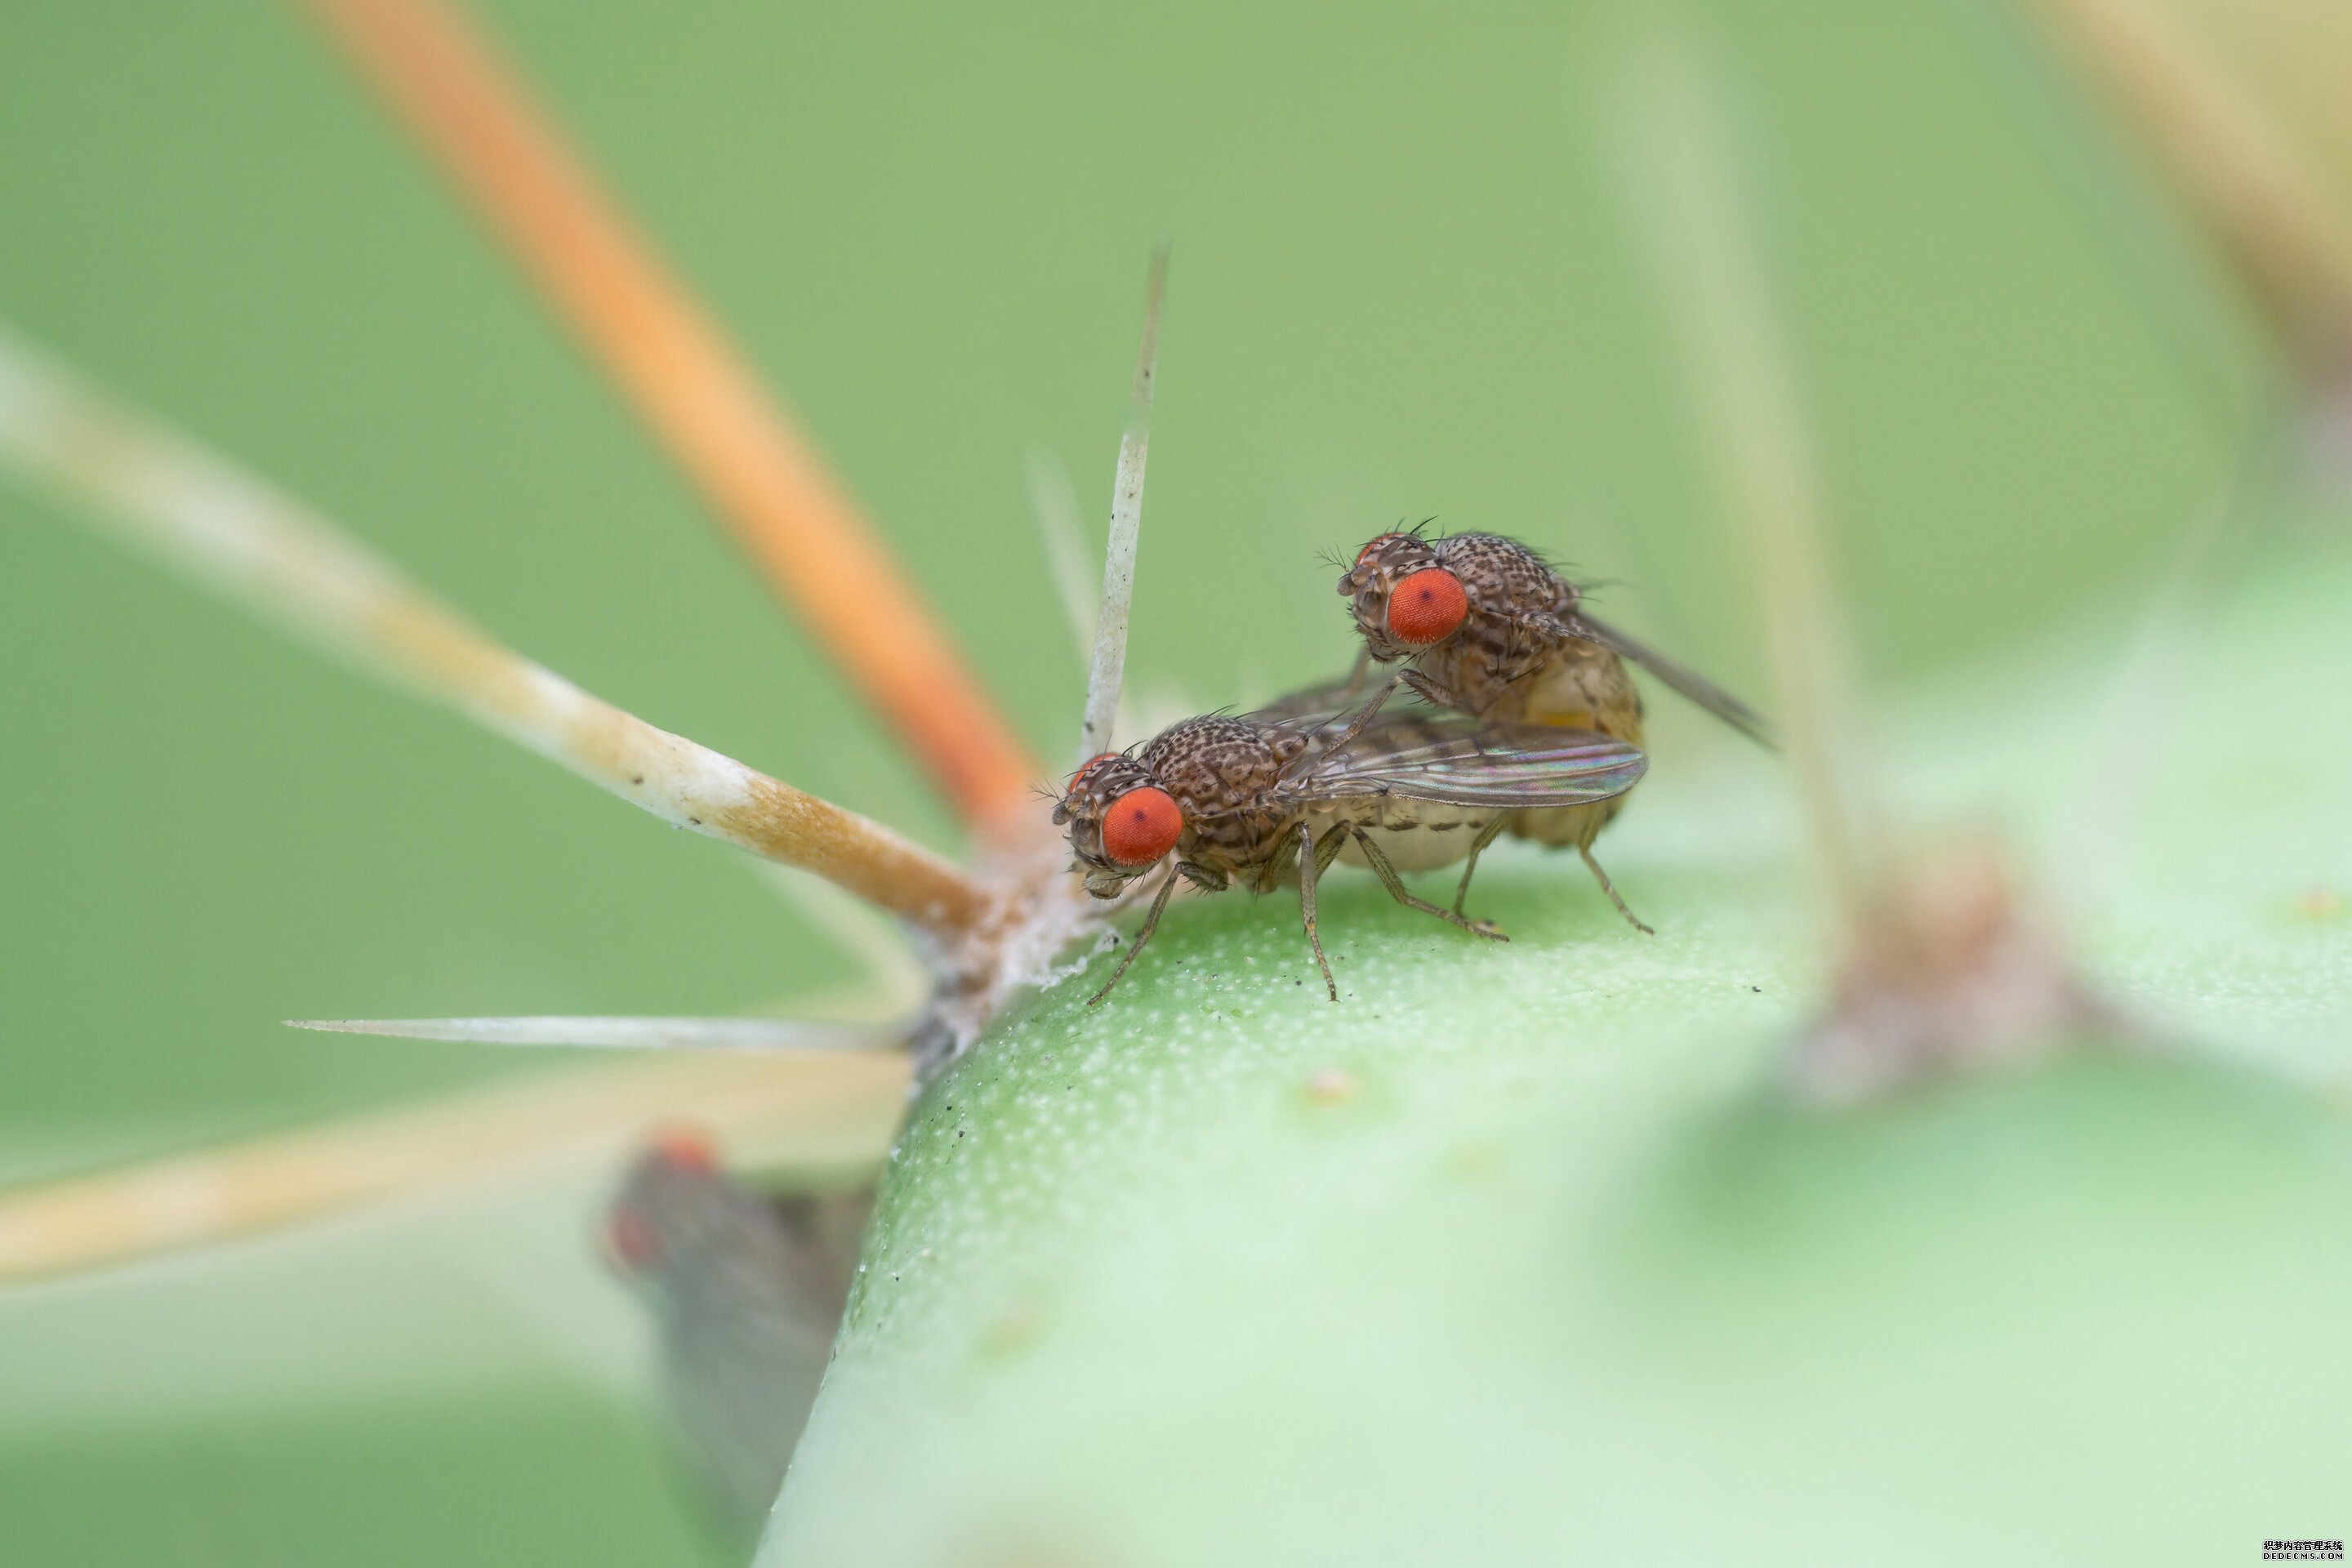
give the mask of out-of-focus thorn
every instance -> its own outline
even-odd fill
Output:
[[[2096,1034],[2116,1034],[2121,1025],[2079,981],[2066,961],[2061,931],[2014,883],[2004,847],[1989,833],[1962,837],[1899,861],[1875,885],[1863,920],[1849,933],[1831,1006],[1802,1041],[1789,1068],[1796,1092],[1821,1104],[1853,1102],[1955,1068],[1995,1065]]]
[[[784,1058],[730,1056],[676,1058],[511,1081],[429,1105],[383,1112],[190,1154],[0,1192],[0,1280],[21,1280],[105,1267],[170,1250],[216,1243],[330,1216],[367,1204],[448,1193],[579,1159],[617,1159],[655,1127],[686,1121],[775,1150],[798,1150],[814,1165],[880,1158],[902,1112],[909,1064],[897,1053],[813,1052]]]
[[[1882,858],[1885,826],[1875,775],[1858,735],[1861,704],[1840,595],[1833,578],[1820,477],[1780,321],[1771,300],[1748,190],[1735,160],[1728,97],[1689,42],[1660,33],[1641,48],[1614,106],[1620,118],[1608,128],[1618,154],[1619,186],[1656,279],[1699,416],[1717,494],[1740,533],[1754,568],[1779,709],[1786,715],[1786,743],[1822,876],[1843,925],[1857,921]]]
[[[525,1047],[728,1052],[788,1052],[886,1050],[905,1045],[916,1024],[864,1025],[753,1017],[550,1016],[542,1016],[392,1019],[288,1020],[289,1026],[309,1030],[386,1037]]]
[[[2195,688],[2212,628],[2211,605],[2239,574],[2273,507],[2292,443],[2289,430],[2275,423],[2244,445],[2221,492],[2203,517],[2176,542],[2167,569],[2150,595],[2132,640],[2116,666],[2105,713],[2094,721],[2103,732],[2094,773],[2070,812],[2055,869],[2071,901],[2082,906],[2114,897],[2120,886],[2124,846],[2141,814],[2156,765],[2168,741],[2201,717],[2181,700],[2181,693]]]
[[[789,415],[635,231],[555,125],[476,28],[436,0],[305,0],[462,188],[837,663],[911,748],[971,824],[995,831],[1009,814],[1024,817],[1039,770],[925,603]]]
[[[1163,239],[1154,249],[1150,267],[1142,334],[1116,471],[1099,608],[1096,616],[1088,686],[1077,760],[1079,765],[1110,747],[1124,685],[1123,672],[1132,599],[1155,380],[1160,314],[1170,256],[1170,245]]]
[[[464,713],[482,725],[673,824],[814,873],[950,941],[964,936],[982,919],[989,896],[957,867],[883,826],[632,716],[507,648],[410,583],[364,545],[219,456],[95,394],[0,330],[0,462],[80,502],[121,536],[196,582],[310,641]]]
[[[1079,504],[1066,467],[1055,454],[1040,450],[1032,452],[1028,466],[1028,489],[1032,510],[1083,671],[1090,671],[1099,608],[1098,587],[1103,573],[1086,537]],[[1123,678],[1110,740],[1139,733],[1128,686]]]
[[[1055,454],[1042,449],[1031,452],[1027,466],[1027,489],[1033,517],[1038,528],[1042,545],[1083,668],[1090,663],[1095,637],[1099,572],[1085,536],[1077,501],[1066,466]]]
[[[1788,1068],[1797,1092],[1823,1101],[1859,1099],[1954,1065],[2002,1058],[2106,1023],[2074,976],[2063,943],[2017,890],[1997,842],[1978,837],[1936,855],[1897,854],[1879,784],[1855,738],[1861,706],[1831,563],[1827,512],[1784,329],[1774,303],[1756,216],[1757,191],[1742,180],[1729,91],[1689,41],[1664,34],[1654,38],[1622,99],[1622,187],[1637,214],[1678,340],[1723,504],[1747,539],[1761,595],[1780,708],[1788,715],[1788,748],[1834,916],[1832,1005],[1800,1042]]]
[[[2297,137],[2266,105],[2263,95],[2232,75],[2211,48],[2153,0],[2018,0],[2058,39],[2067,55],[2095,80],[2189,212],[2242,277],[2298,370],[2315,382],[2336,381],[2352,371],[2352,191],[2325,176]],[[2315,47],[2346,37],[2315,32]],[[2352,74],[2352,50],[2343,70]]]

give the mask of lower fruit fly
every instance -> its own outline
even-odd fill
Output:
[[[688,1458],[726,1520],[748,1532],[766,1517],[817,1392],[850,1288],[856,1253],[873,1200],[873,1188],[772,1196],[744,1185],[721,1167],[714,1143],[695,1130],[675,1129],[658,1135],[634,1165],[606,1214],[603,1238],[607,1260],[651,1307],[659,1329],[663,1393]]]
[[[1591,731],[1638,748],[1643,742],[1642,699],[1625,666],[1630,658],[1686,698],[1767,746],[1778,744],[1771,727],[1759,713],[1699,675],[1594,617],[1584,606],[1582,592],[1525,544],[1476,531],[1432,538],[1416,530],[1384,533],[1368,542],[1339,581],[1370,658],[1381,663],[1405,662],[1402,680],[1427,701],[1491,724],[1555,726]],[[1592,853],[1592,842],[1623,804],[1621,791],[1588,803],[1525,808],[1493,817],[1472,847],[1454,906],[1459,912],[1480,852],[1503,830],[1549,845],[1575,847],[1620,914],[1646,933],[1650,929],[1629,910]]]
[[[1492,826],[1517,812],[1581,808],[1624,793],[1647,765],[1639,746],[1588,731],[1516,723],[1490,724],[1460,714],[1425,711],[1382,714],[1377,700],[1349,719],[1313,693],[1255,714],[1187,719],[1130,752],[1099,755],[1076,771],[1055,811],[1092,895],[1110,899],[1173,855],[1141,930],[1090,1006],[1108,994],[1150,938],[1179,878],[1210,892],[1238,884],[1261,893],[1297,875],[1305,931],[1333,1001],[1339,994],[1317,932],[1317,881],[1343,848],[1353,848],[1398,901],[1497,941],[1500,931],[1415,897],[1403,886],[1391,847],[1414,869],[1450,863],[1491,835]]]

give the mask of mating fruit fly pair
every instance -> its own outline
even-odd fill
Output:
[[[1093,1003],[1107,997],[1150,938],[1179,879],[1212,892],[1236,884],[1262,893],[1297,875],[1305,931],[1333,1001],[1339,993],[1316,926],[1316,884],[1336,858],[1360,858],[1400,901],[1490,940],[1507,940],[1491,923],[1469,920],[1462,910],[1479,855],[1502,832],[1578,850],[1620,913],[1644,932],[1591,853],[1591,843],[1645,771],[1640,696],[1624,664],[1628,658],[1763,744],[1775,743],[1769,725],[1749,708],[1695,673],[1598,621],[1583,608],[1581,592],[1523,544],[1483,532],[1430,538],[1419,530],[1375,537],[1339,579],[1369,661],[1406,667],[1364,700],[1363,668],[1345,686],[1300,692],[1255,714],[1186,719],[1130,752],[1097,756],[1076,773],[1055,810],[1091,894],[1108,900],[1173,857],[1133,943]],[[1400,872],[1433,868],[1467,860],[1450,910],[1415,897]],[[1400,682],[1429,705],[1414,711],[1385,707]]]

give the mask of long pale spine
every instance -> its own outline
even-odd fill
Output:
[[[1078,756],[1080,763],[1109,748],[1112,741],[1120,695],[1135,574],[1155,378],[1160,319],[1170,251],[1164,240],[1154,251],[1150,268],[1142,338],[1117,468],[1103,582]]]
[[[957,868],[882,826],[622,711],[499,644],[414,585],[362,544],[217,456],[89,392],[0,331],[0,460],[89,504],[125,537],[202,584],[310,640],[436,700],[673,824],[814,872],[921,926],[950,936],[970,929],[985,898]]]

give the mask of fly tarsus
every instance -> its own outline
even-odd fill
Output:
[[[1494,941],[1506,942],[1509,939],[1492,922],[1470,920],[1456,910],[1451,910],[1414,896],[1403,884],[1397,870],[1369,832],[1360,827],[1349,828],[1372,869],[1397,902],[1435,916],[1471,933]]]
[[[1313,953],[1324,977],[1330,1000],[1336,1004],[1339,999],[1334,976],[1319,940],[1317,910],[1317,887],[1320,875],[1344,838],[1344,831],[1335,831],[1328,839],[1329,849],[1318,847],[1311,825],[1303,821],[1298,824],[1301,908],[1303,926]]]
[[[1619,913],[1636,929],[1645,934],[1655,935],[1654,930],[1643,921],[1631,910],[1587,845],[1579,845],[1579,851],[1591,872]]]
[[[1481,830],[1470,849],[1465,869],[1457,888],[1453,905],[1453,915],[1463,918],[1466,895],[1481,855],[1507,825],[1511,815],[1507,812],[1497,812]]]

